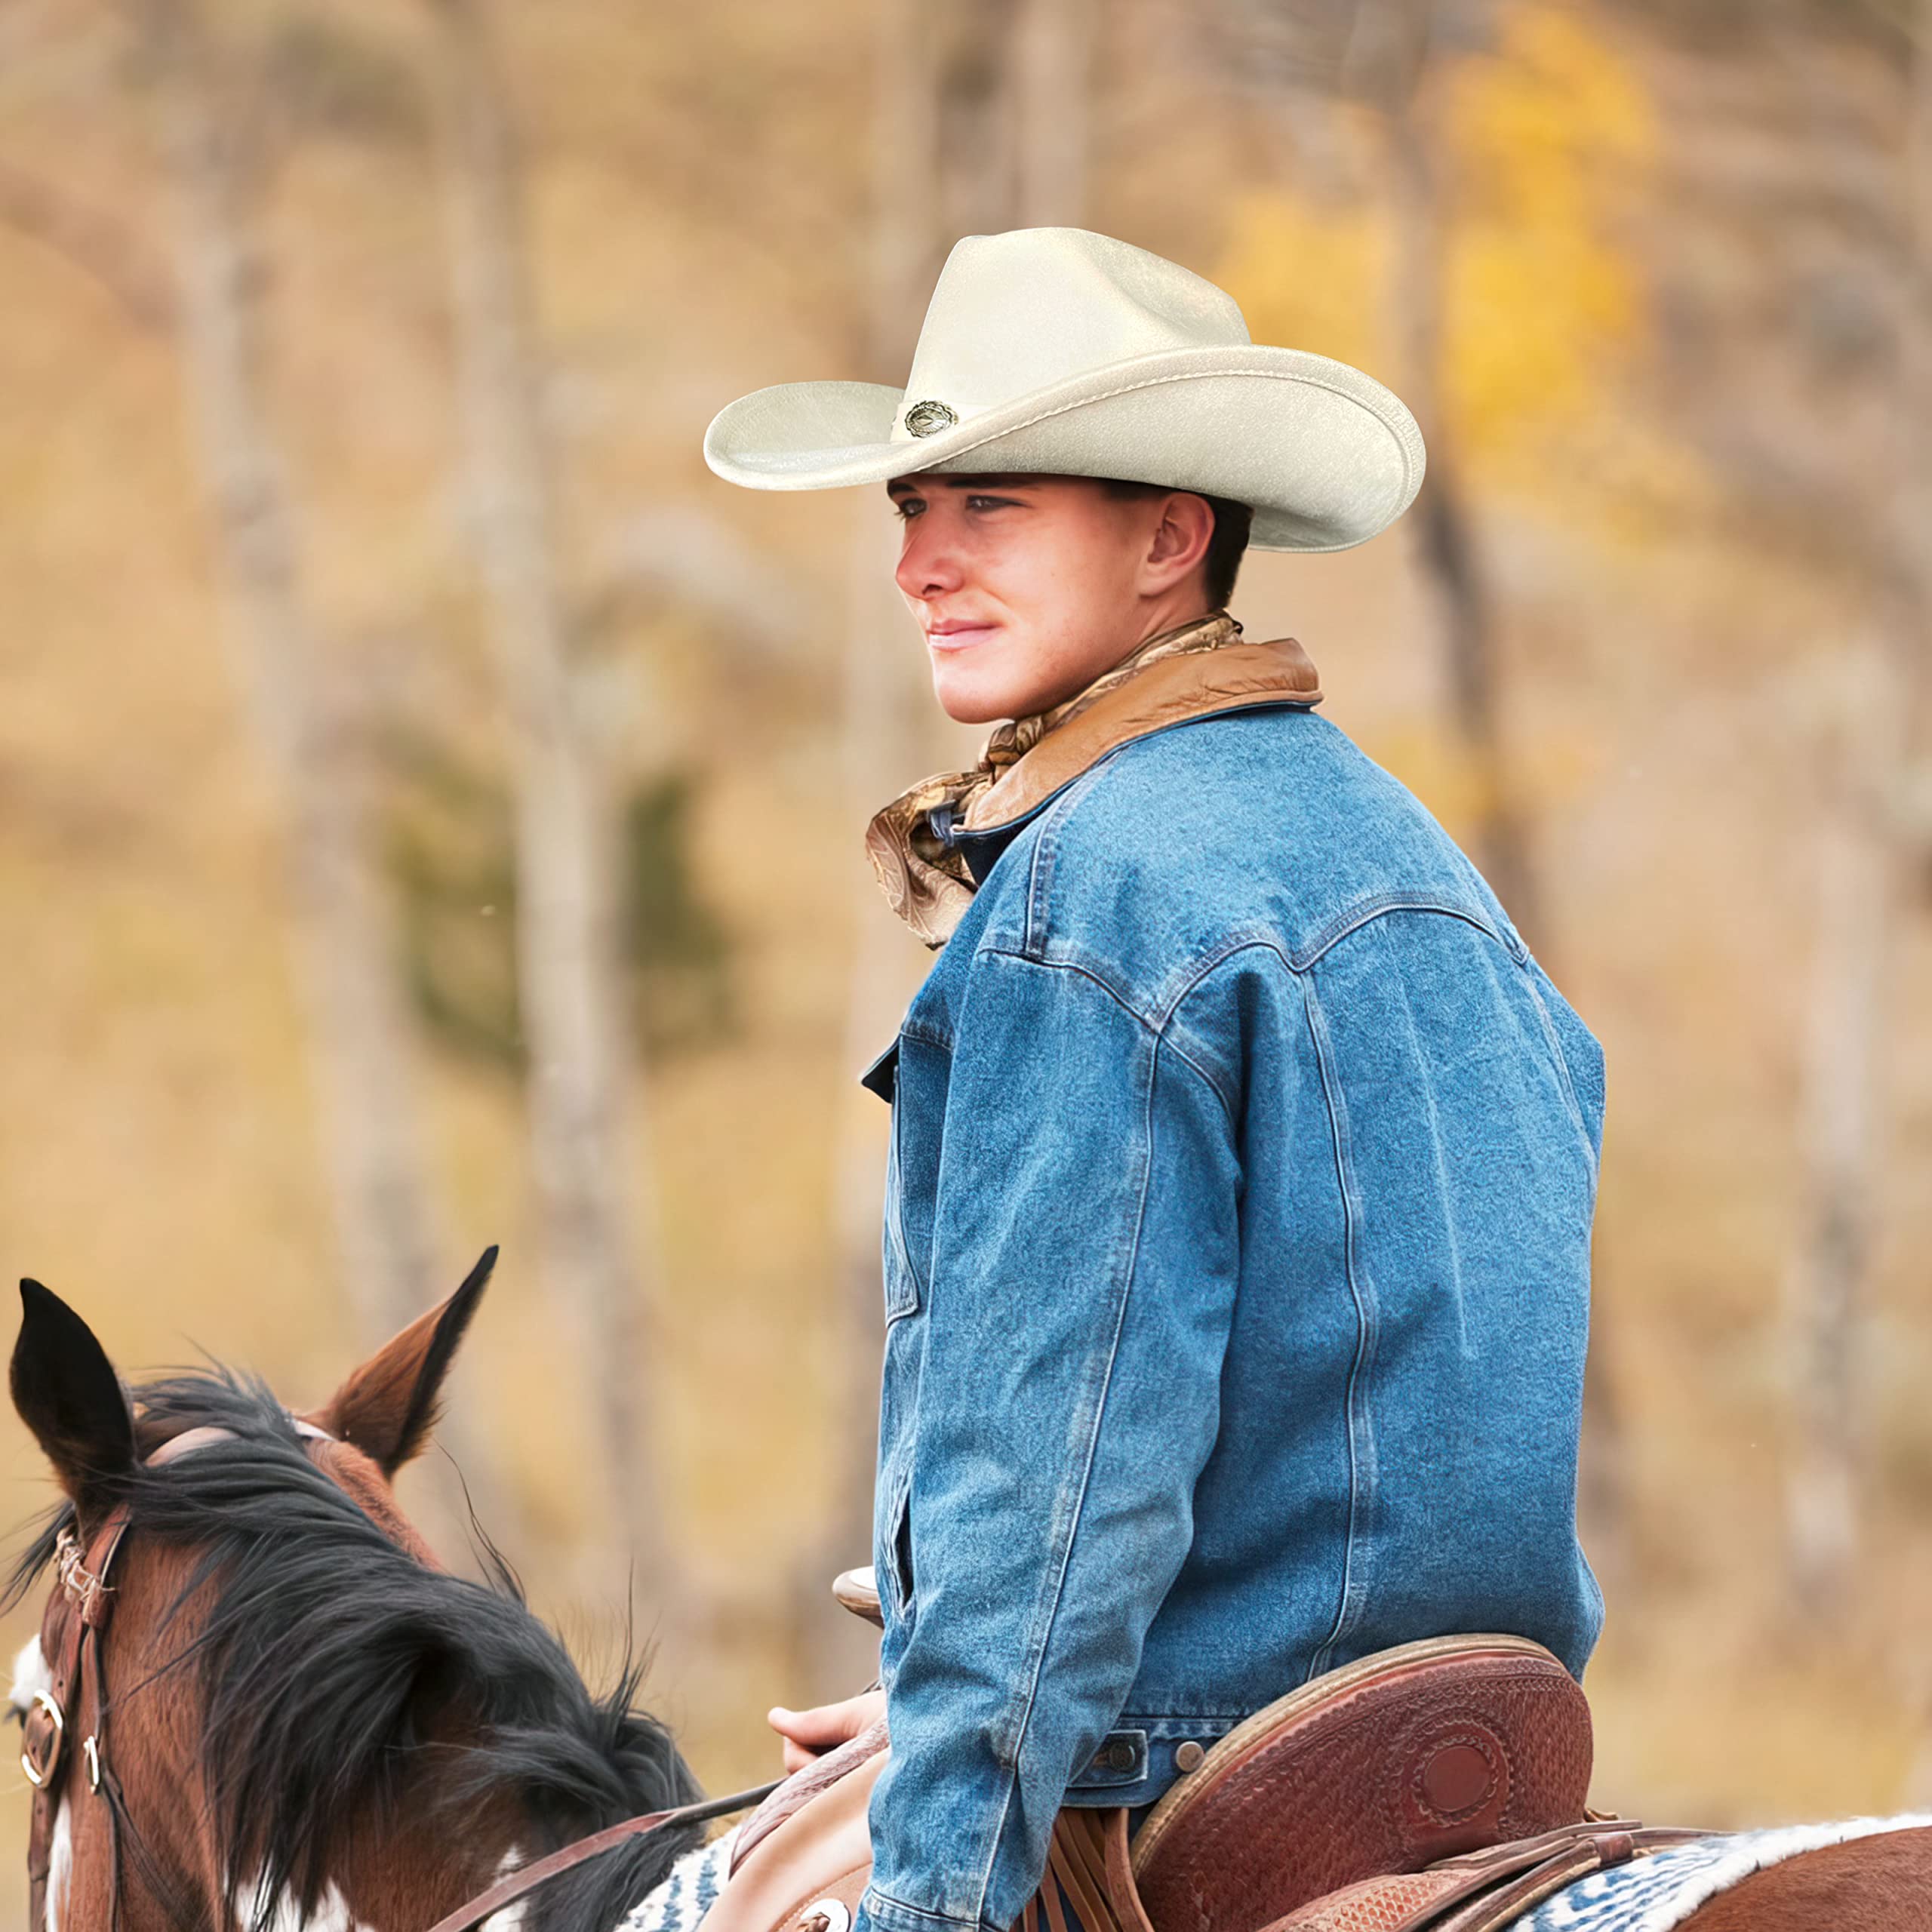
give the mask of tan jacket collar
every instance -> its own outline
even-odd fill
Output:
[[[950,806],[955,822],[975,832],[996,829],[1023,817],[1109,752],[1128,743],[1189,720],[1257,703],[1312,706],[1321,700],[1315,669],[1294,638],[1248,641],[1226,613],[1217,612],[1151,639],[1086,689],[1046,713],[996,727],[977,765],[967,771],[937,774],[909,789],[874,817],[866,836],[867,852],[892,909],[931,948],[943,945],[971,901],[976,883],[961,853],[934,833],[929,817],[936,806]]]

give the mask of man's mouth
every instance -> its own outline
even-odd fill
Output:
[[[924,626],[930,648],[935,651],[956,651],[968,648],[989,636],[1000,627],[992,622],[956,620],[943,620]]]

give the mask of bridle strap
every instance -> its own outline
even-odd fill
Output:
[[[57,1543],[56,1589],[49,1618],[42,1623],[42,1647],[50,1679],[47,1727],[31,1718],[23,1760],[37,1768],[29,1834],[29,1924],[32,1932],[46,1932],[53,1833],[76,1756],[81,1758],[89,1790],[102,1798],[108,1815],[110,1932],[120,1924],[123,1828],[135,1830],[106,1753],[107,1705],[102,1646],[113,1609],[113,1572],[131,1520],[131,1505],[117,1504],[84,1545],[70,1529]],[[156,1468],[234,1434],[223,1427],[189,1429],[161,1445],[145,1460]],[[297,1424],[304,1436],[323,1435],[311,1424]],[[91,1709],[93,1728],[82,1734],[81,1724]],[[46,1739],[42,1755],[36,1755],[35,1736]]]
[[[100,1737],[105,1723],[104,1689],[99,1647],[112,1611],[112,1574],[131,1518],[125,1503],[112,1509],[84,1546],[68,1531],[57,1546],[57,1623],[52,1630],[43,1623],[43,1654],[48,1672],[51,1731],[44,1758],[35,1759],[31,1737],[22,1755],[38,1769],[31,1811],[29,1839],[29,1906],[32,1932],[45,1932],[53,1833],[76,1754],[85,1760],[91,1789],[100,1789]],[[118,1921],[119,1841],[117,1829],[111,1833],[112,1925]],[[74,1736],[91,1706],[94,1729],[82,1737]]]
[[[186,1907],[174,1883],[162,1871],[153,1852],[134,1823],[108,1750],[107,1733],[110,1713],[104,1649],[99,1634],[87,1647],[84,1669],[91,1680],[95,1728],[83,1743],[83,1767],[91,1787],[102,1800],[107,1823],[109,1890],[107,1924],[109,1932],[119,1932],[127,1842],[140,1853],[142,1876],[176,1932],[186,1932],[205,1921],[202,1913]]]
[[[773,1792],[782,1780],[732,1795],[635,1817],[606,1829],[516,1870],[437,1922],[429,1932],[469,1932],[494,1913],[587,1861],[627,1842],[678,1826],[712,1820],[753,1807]]]

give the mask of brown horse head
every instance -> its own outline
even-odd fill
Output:
[[[639,1674],[627,1666],[611,1695],[593,1697],[557,1638],[529,1612],[507,1567],[489,1551],[490,1581],[472,1583],[441,1569],[397,1503],[392,1478],[428,1440],[442,1382],[495,1261],[492,1248],[456,1294],[354,1371],[321,1407],[297,1416],[260,1383],[217,1367],[126,1389],[88,1324],[48,1290],[27,1282],[11,1378],[14,1402],[51,1462],[66,1500],[17,1567],[9,1601],[52,1573],[42,1630],[17,1666],[14,1697],[35,1792],[30,1932],[157,1932],[194,1927],[418,1932],[514,1866],[629,1816],[689,1801],[697,1787],[663,1727],[631,1706]],[[602,1857],[530,1903],[525,1932],[613,1925],[699,1835],[694,1828]]]

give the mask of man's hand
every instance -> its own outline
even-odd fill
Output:
[[[768,1721],[783,1739],[783,1767],[788,1775],[804,1768],[820,1755],[856,1737],[886,1716],[886,1695],[883,1690],[871,1690],[841,1701],[801,1711],[774,1706],[768,1712]]]

